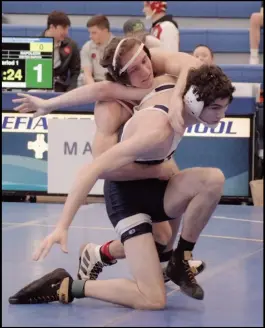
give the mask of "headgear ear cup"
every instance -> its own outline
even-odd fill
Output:
[[[187,92],[184,97],[185,110],[186,109],[192,115],[200,122],[206,126],[210,128],[213,128],[217,127],[218,124],[209,124],[201,119],[200,120],[200,116],[203,110],[204,106],[204,102],[202,101],[198,101],[197,98],[199,96],[196,96],[196,86],[192,85]]]
[[[198,101],[196,95],[196,87],[192,85],[187,92],[184,97],[184,102],[186,106],[186,108],[191,114],[197,118],[199,118],[204,107],[204,102],[202,101]]]

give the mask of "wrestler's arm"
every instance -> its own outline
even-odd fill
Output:
[[[22,104],[14,109],[22,112],[29,112],[36,111],[40,109],[46,114],[52,111],[63,108],[100,101],[117,99],[128,100],[141,100],[145,95],[151,91],[151,89],[142,89],[124,86],[120,84],[108,81],[103,81],[92,84],[82,86],[78,88],[72,90],[63,94],[46,100],[33,96],[29,94],[19,93],[18,95],[23,98],[12,99],[14,103],[20,103]]]
[[[161,139],[161,131],[157,129],[143,134],[138,133],[129,139],[117,144],[102,154],[98,157],[94,159],[92,163],[84,165],[78,172],[73,186],[67,198],[62,214],[61,218],[57,225],[58,227],[65,228],[69,227],[76,213],[86,197],[101,175],[111,172],[135,161],[135,159],[147,149],[152,150],[159,145],[160,147]]]
[[[177,76],[177,81],[169,102],[169,112],[168,112],[170,124],[174,129],[176,133],[181,133],[184,127],[184,120],[182,115],[183,105],[183,96],[185,89],[188,74],[191,68],[196,68],[200,66],[201,62],[197,59],[190,55],[185,53],[177,52],[176,53],[163,51],[164,50],[153,48],[151,54],[154,71],[159,74],[165,74],[165,73]]]
[[[164,50],[158,48],[150,49],[151,55],[154,71],[160,74],[168,74],[173,75],[178,77],[177,81],[172,98],[179,96],[182,96],[186,85],[186,81],[188,73],[191,68],[197,68],[201,66],[202,62],[193,56],[186,53],[180,52],[168,52]]]

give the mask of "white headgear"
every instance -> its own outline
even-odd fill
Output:
[[[187,92],[184,97],[185,110],[186,109],[192,115],[200,122],[206,126],[210,128],[214,128],[217,127],[218,123],[216,124],[209,124],[201,119],[200,120],[200,116],[203,110],[204,106],[204,102],[203,101],[199,101],[197,100],[198,94],[196,97],[196,86],[192,85]]]
[[[125,72],[135,59],[140,53],[143,48],[144,48],[144,44],[142,43],[141,43],[138,49],[128,62],[124,65],[124,67],[119,70],[118,74],[120,75],[124,72]],[[117,62],[117,57],[122,44],[123,44],[124,41],[131,39],[136,39],[134,38],[125,38],[121,40],[117,46],[114,54],[113,59],[112,65],[114,70],[116,70]],[[137,40],[139,41],[138,38]]]

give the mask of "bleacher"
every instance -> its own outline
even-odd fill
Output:
[[[233,1],[226,2],[222,1],[173,1],[168,3],[168,13],[174,15],[180,26],[180,51],[191,53],[197,44],[205,44],[213,50],[216,64],[220,65],[232,81],[238,83],[263,83],[263,65],[248,65],[249,49],[249,18],[252,13],[260,10],[260,1],[247,1],[243,2]],[[45,29],[47,16],[52,10],[62,10],[69,15],[72,23],[69,34],[77,43],[80,49],[89,38],[86,26],[86,22],[92,15],[103,13],[110,19],[112,34],[119,36],[123,35],[122,28],[123,22],[131,16],[135,16],[145,20],[142,13],[143,1],[115,1],[111,2],[105,1],[98,2],[92,1],[64,2],[63,7],[61,1],[37,1],[33,2],[25,1],[2,1],[2,11],[11,18],[11,24],[2,24],[2,36],[38,36]],[[263,30],[261,34],[260,52],[263,56]],[[198,20],[203,20],[204,24],[197,27]],[[238,27],[238,21],[243,27]]]
[[[168,13],[173,15],[180,25],[180,51],[191,53],[197,44],[205,44],[213,50],[216,64],[220,65],[232,81],[236,83],[263,83],[263,65],[248,65],[249,49],[249,18],[252,13],[260,10],[260,1],[231,1],[227,2],[223,1],[173,1],[168,3]],[[63,7],[61,1],[37,1],[33,2],[25,1],[3,1],[2,10],[11,20],[10,24],[2,24],[2,36],[38,36],[45,29],[47,16],[52,10],[62,10],[68,14],[72,23],[69,34],[77,43],[80,49],[89,38],[86,26],[86,21],[93,15],[103,13],[108,17],[111,23],[111,30],[113,34],[119,36],[123,35],[122,28],[123,23],[131,16],[139,17],[144,20],[142,11],[143,7],[143,1],[115,1],[111,2],[105,1],[98,2],[92,1],[64,2]],[[263,31],[261,31],[260,53],[263,57]],[[145,21],[147,28],[149,22]],[[256,96],[252,94],[252,99]]]
[[[259,11],[260,5],[260,1],[247,1],[243,2],[235,1],[213,1],[209,2],[203,1],[173,1],[168,3],[168,13],[173,15],[178,22],[180,27],[180,50],[186,52],[190,53],[198,43],[202,43],[207,45],[214,50],[216,64],[248,64],[249,56],[249,18],[252,12]],[[86,28],[86,22],[92,15],[103,13],[109,18],[112,32],[116,35],[122,35],[122,25],[129,17],[134,16],[144,19],[142,11],[143,1],[129,1],[131,2],[117,1],[110,2],[104,1],[99,2],[89,1],[83,2],[79,1],[73,2],[65,1],[62,9],[62,3],[58,1],[51,2],[47,1],[37,1],[33,2],[23,1],[3,1],[2,8],[3,12],[10,18],[10,24],[6,25],[2,25],[2,34],[7,36],[12,35],[22,36],[37,35],[45,28],[47,16],[52,10],[62,10],[68,14],[71,20],[72,24],[70,31],[70,36],[77,42],[80,48],[90,38]],[[261,63],[263,56],[263,32],[262,30],[260,47]],[[150,28],[150,22],[145,21],[147,28]],[[261,80],[255,80],[251,79],[247,82],[258,82]],[[247,70],[246,66],[239,69]],[[258,71],[262,71],[261,66]],[[243,79],[241,82],[248,81]]]
[[[242,2],[236,1],[182,1],[168,1],[168,12],[174,16],[178,17],[202,17],[207,18],[211,17],[218,18],[249,18],[252,12],[259,11],[260,5],[260,1],[246,1]],[[142,16],[143,1],[131,1],[127,2],[123,1],[102,1],[98,2],[94,1],[75,1],[73,2],[67,1],[63,3],[63,9],[66,14],[73,15],[93,15],[103,13],[108,16]],[[3,1],[2,6],[2,11],[6,14],[44,14],[46,15],[53,10],[62,10],[62,1],[33,1]]]

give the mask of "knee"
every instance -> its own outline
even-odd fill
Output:
[[[167,245],[171,239],[172,237],[172,230],[170,225],[168,221],[167,222],[153,223],[153,235],[155,242],[159,243],[163,245]]]
[[[250,18],[250,25],[253,26],[260,26],[260,20],[261,22],[260,13],[253,13]]]
[[[146,305],[149,306],[145,309],[150,310],[161,310],[165,309],[166,305],[166,297],[162,298],[163,297],[159,298],[153,300]]]
[[[222,190],[225,182],[225,177],[223,173],[220,169],[216,168],[207,168],[204,175],[204,184],[207,185],[207,189],[211,191],[212,190],[216,191],[217,190]]]
[[[149,295],[143,295],[141,304],[135,304],[135,309],[144,310],[161,310],[165,308],[166,306],[166,296],[165,292],[161,292],[152,293]]]

